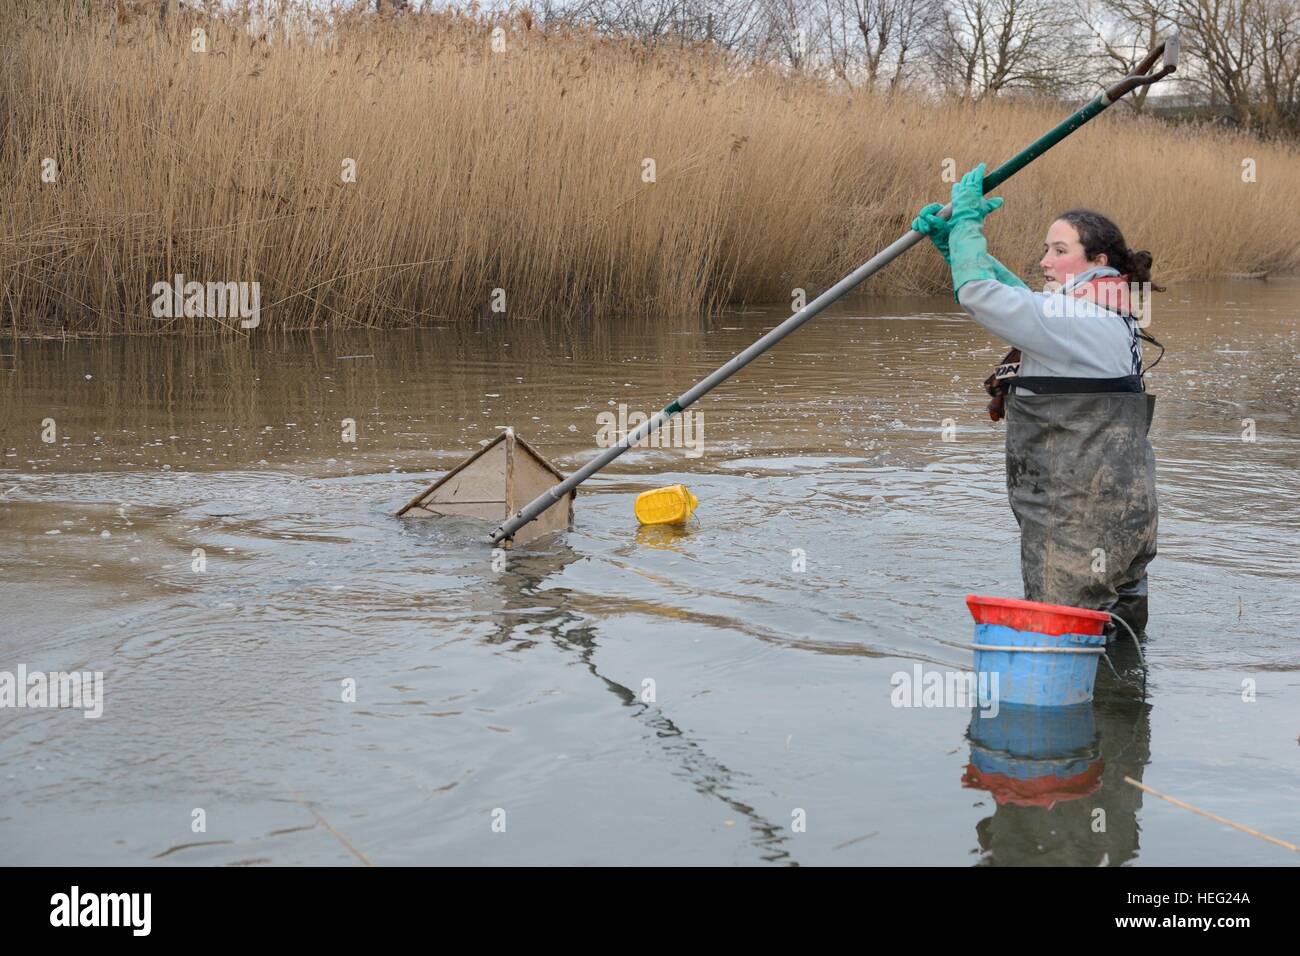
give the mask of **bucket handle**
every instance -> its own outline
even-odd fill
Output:
[[[1062,647],[1003,646],[975,644],[971,647],[978,651],[993,651],[1035,653],[1093,654],[1100,655],[1105,653],[1104,647],[1086,647],[1080,648]]]

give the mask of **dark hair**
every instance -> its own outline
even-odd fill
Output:
[[[1129,248],[1119,228],[1112,220],[1098,212],[1086,209],[1070,209],[1055,218],[1069,222],[1075,229],[1088,259],[1092,260],[1104,253],[1109,264],[1132,282],[1144,283],[1151,282],[1152,254],[1146,250],[1136,251]],[[1151,289],[1164,292],[1164,287],[1152,283]]]

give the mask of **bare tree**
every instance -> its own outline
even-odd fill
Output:
[[[1195,59],[1204,70],[1204,80],[1192,79],[1205,90],[1211,106],[1223,102],[1242,126],[1251,124],[1251,74],[1255,67],[1256,51],[1252,42],[1248,9],[1256,0],[1178,0],[1176,8],[1178,19],[1183,27],[1182,48],[1190,57]]]
[[[1194,68],[1185,79],[1212,107],[1223,106],[1236,124],[1263,132],[1300,132],[1300,8],[1295,0],[1178,0],[1174,13],[1182,29],[1183,49]]]
[[[1174,20],[1165,14],[1166,5],[1158,0],[1076,0],[1077,15],[1094,40],[1104,64],[1120,75],[1130,74],[1149,51],[1174,29]],[[1151,86],[1143,86],[1124,98],[1122,102],[1137,114],[1143,112]],[[1185,74],[1184,68],[1178,76]]]
[[[764,18],[759,0],[528,0],[530,7],[545,4],[550,21],[589,22],[603,32],[634,37],[653,47],[671,38],[679,42],[706,42],[726,51],[757,54],[762,40]]]
[[[763,19],[761,7],[755,0],[708,0],[709,17],[706,34],[708,40],[724,50],[739,52],[754,52],[757,48],[757,41]]]
[[[828,58],[835,75],[850,83],[860,82],[873,87],[887,81],[889,89],[897,88],[910,65],[910,56],[918,46],[924,29],[934,24],[939,8],[922,0],[824,0],[828,41]]]
[[[1300,4],[1293,0],[1267,0],[1255,4],[1250,14],[1251,30],[1258,49],[1257,59],[1258,71],[1257,93],[1253,98],[1253,114],[1257,125],[1268,131],[1300,132]]]
[[[913,64],[911,58],[915,52],[924,48],[925,37],[933,32],[941,20],[941,8],[923,0],[898,0],[898,12],[895,20],[894,41],[894,64],[890,82],[890,90],[896,89],[908,74]]]
[[[765,34],[761,47],[762,53],[768,56],[774,55],[795,70],[815,70],[824,47],[823,43],[826,33],[824,16],[816,8],[796,0],[760,0],[764,22]]]
[[[671,31],[674,26],[681,24],[684,18],[682,0],[594,0],[583,6],[583,13],[599,28],[636,37],[651,47],[658,45]]]
[[[1059,94],[1075,89],[1082,80],[1077,57],[1071,54],[1081,30],[1070,9],[1049,0],[949,0],[937,29],[929,42],[938,81],[950,91],[965,98],[976,98],[1014,90]]]

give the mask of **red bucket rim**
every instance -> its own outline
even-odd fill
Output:
[[[1086,635],[1100,635],[1111,616],[1106,612],[1090,609],[1007,598],[967,594],[966,603],[976,623],[1006,624],[1020,630],[1027,630],[1052,635],[1075,633]]]

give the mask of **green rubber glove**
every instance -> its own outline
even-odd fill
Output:
[[[911,224],[912,229],[929,237],[947,265],[951,265],[948,237],[951,225],[950,221],[942,218],[938,214],[943,207],[938,203],[932,203],[923,207]],[[983,216],[986,216],[1001,207],[1004,201],[999,196],[989,199],[981,199]]]
[[[987,242],[982,229],[983,220],[988,213],[987,205],[995,200],[985,200],[983,194],[983,181],[986,165],[981,163],[952,186],[952,210],[948,235],[949,263],[952,270],[954,298],[965,282],[983,279],[994,279],[1005,284],[1027,287],[987,252]]]
[[[1014,287],[1024,288],[1028,288],[1027,284],[1004,266],[994,257],[990,254],[988,257],[993,267],[996,279],[1003,284]]]
[[[938,203],[932,203],[923,207],[911,224],[911,229],[927,236],[943,258],[946,264],[951,265],[948,240],[948,234],[950,226],[948,221],[938,216],[938,212],[944,207]]]
[[[949,222],[954,225],[962,221],[971,221],[982,222],[986,215],[983,187],[983,180],[987,164],[982,163],[963,176],[961,180],[953,184],[951,191],[952,209]]]

